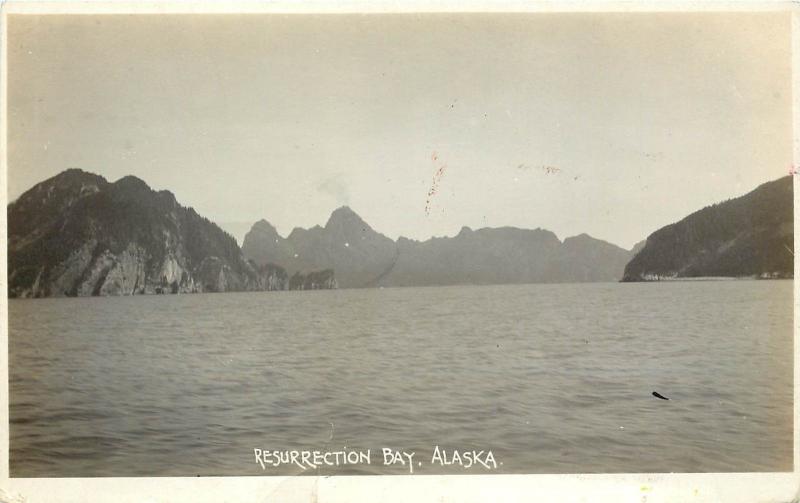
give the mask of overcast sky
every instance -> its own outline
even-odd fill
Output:
[[[331,15],[189,16],[11,16],[9,24],[9,197],[11,201],[36,183],[72,166],[97,173],[112,181],[132,173],[156,189],[172,190],[180,202],[232,230],[265,217],[285,236],[294,227],[324,224],[333,208],[347,204],[376,229],[393,238],[456,234],[461,227],[510,226],[551,229],[561,238],[585,232],[628,248],[650,233],[706,205],[746,193],[759,184],[787,174],[791,160],[790,18],[788,14],[727,14]]]

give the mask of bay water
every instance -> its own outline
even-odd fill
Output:
[[[698,281],[692,282],[472,286],[19,300],[9,301],[9,358],[11,475],[15,477],[252,475],[297,474],[409,474],[408,465],[384,465],[383,448],[415,453],[414,474],[791,471],[792,467],[793,355],[792,281]],[[303,469],[294,464],[263,467],[254,457],[255,450],[370,451],[371,462]],[[497,466],[446,464],[431,459],[437,445],[450,458],[453,452],[491,451]],[[670,400],[653,397],[654,390]]]

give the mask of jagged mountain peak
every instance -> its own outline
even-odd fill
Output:
[[[127,175],[114,182],[115,186],[123,188],[139,190],[151,190],[148,184],[141,179],[133,175]]]
[[[251,229],[263,234],[272,235],[279,237],[280,236],[277,230],[270,222],[265,219],[261,219],[253,224]]]
[[[94,173],[86,171],[82,169],[72,167],[74,168],[69,168],[42,182],[43,183],[56,182],[62,182],[66,180],[92,181],[94,182],[99,181],[106,182],[107,180],[103,177]]]
[[[360,226],[363,228],[367,228],[371,229],[361,217],[348,206],[341,206],[332,212],[325,226],[326,230],[336,226],[347,226],[351,227]]]
[[[56,175],[37,184],[29,190],[22,194],[15,202],[33,198],[37,199],[41,198],[43,193],[47,193],[45,197],[49,199],[56,194],[64,194],[73,193],[77,194],[86,192],[86,187],[96,188],[104,186],[108,184],[107,180],[103,177],[83,170],[78,168],[70,168]]]

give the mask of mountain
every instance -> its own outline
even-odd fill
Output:
[[[257,265],[246,260],[234,239],[208,220],[177,203],[173,194],[167,191],[155,192],[138,178],[129,175],[111,184],[101,176],[75,169],[70,169],[33,187],[8,206],[8,288],[10,297],[74,296],[287,289],[288,276],[283,268],[269,264]]]
[[[244,255],[258,264],[274,263],[286,268],[290,273],[331,268],[335,273],[339,287],[358,287],[369,286],[394,262],[396,246],[393,240],[375,231],[354,212],[346,206],[335,210],[324,227],[316,226],[310,229],[295,228],[285,239],[280,236],[272,225],[264,220],[257,222],[245,237],[242,248]]]
[[[550,231],[539,229],[531,230],[508,227],[495,229],[487,228],[475,230],[465,227],[455,236],[416,241],[401,237],[396,242],[374,230],[350,208],[342,207],[333,212],[325,227],[316,226],[308,230],[296,228],[285,238],[281,237],[273,226],[264,220],[257,222],[245,237],[242,249],[245,256],[257,263],[274,263],[286,268],[289,274],[315,269],[330,269],[334,271],[339,285],[343,287],[407,286],[598,281],[618,281],[631,255],[629,251],[584,234],[566,239],[563,243]]]
[[[398,258],[395,265],[378,283],[387,286],[538,283],[616,281],[631,255],[626,250],[586,235],[568,238],[561,242],[554,233],[541,229],[530,230],[510,227],[472,230],[465,226],[456,236],[432,239],[421,242],[401,238],[398,242]]]
[[[556,257],[561,243],[552,232],[540,230],[526,230],[514,228],[482,229],[474,231],[465,226],[455,237],[433,238],[422,242],[401,238],[398,242],[398,260],[394,267],[381,281],[382,285],[403,286],[452,285],[462,283],[479,284],[521,283],[555,281],[550,265]]]
[[[675,223],[662,228],[649,236],[644,247],[625,267],[623,281],[641,281],[671,278],[706,277],[742,277],[793,278],[793,181],[791,175],[764,184],[743,196],[704,208]]]
[[[636,243],[632,248],[631,251],[632,256],[634,256],[637,254],[645,247],[646,243],[646,239]]]
[[[617,281],[622,275],[625,265],[635,253],[636,246],[631,251],[625,250],[613,244],[592,237],[584,233],[577,236],[566,238],[562,245],[559,259],[560,267],[560,277],[572,282],[590,282]]]

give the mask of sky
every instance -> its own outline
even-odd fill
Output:
[[[790,22],[788,13],[534,14],[213,15],[10,15],[8,35],[8,195],[10,202],[37,183],[73,166],[115,180],[132,173],[155,189],[172,191],[180,201],[240,237],[253,222],[266,218],[285,236],[295,227],[324,225],[333,209],[347,204],[380,233],[417,239],[456,234],[462,226],[546,228],[563,238],[583,233],[629,248],[657,229],[707,205],[747,193],[760,184],[787,174],[792,160]]]

